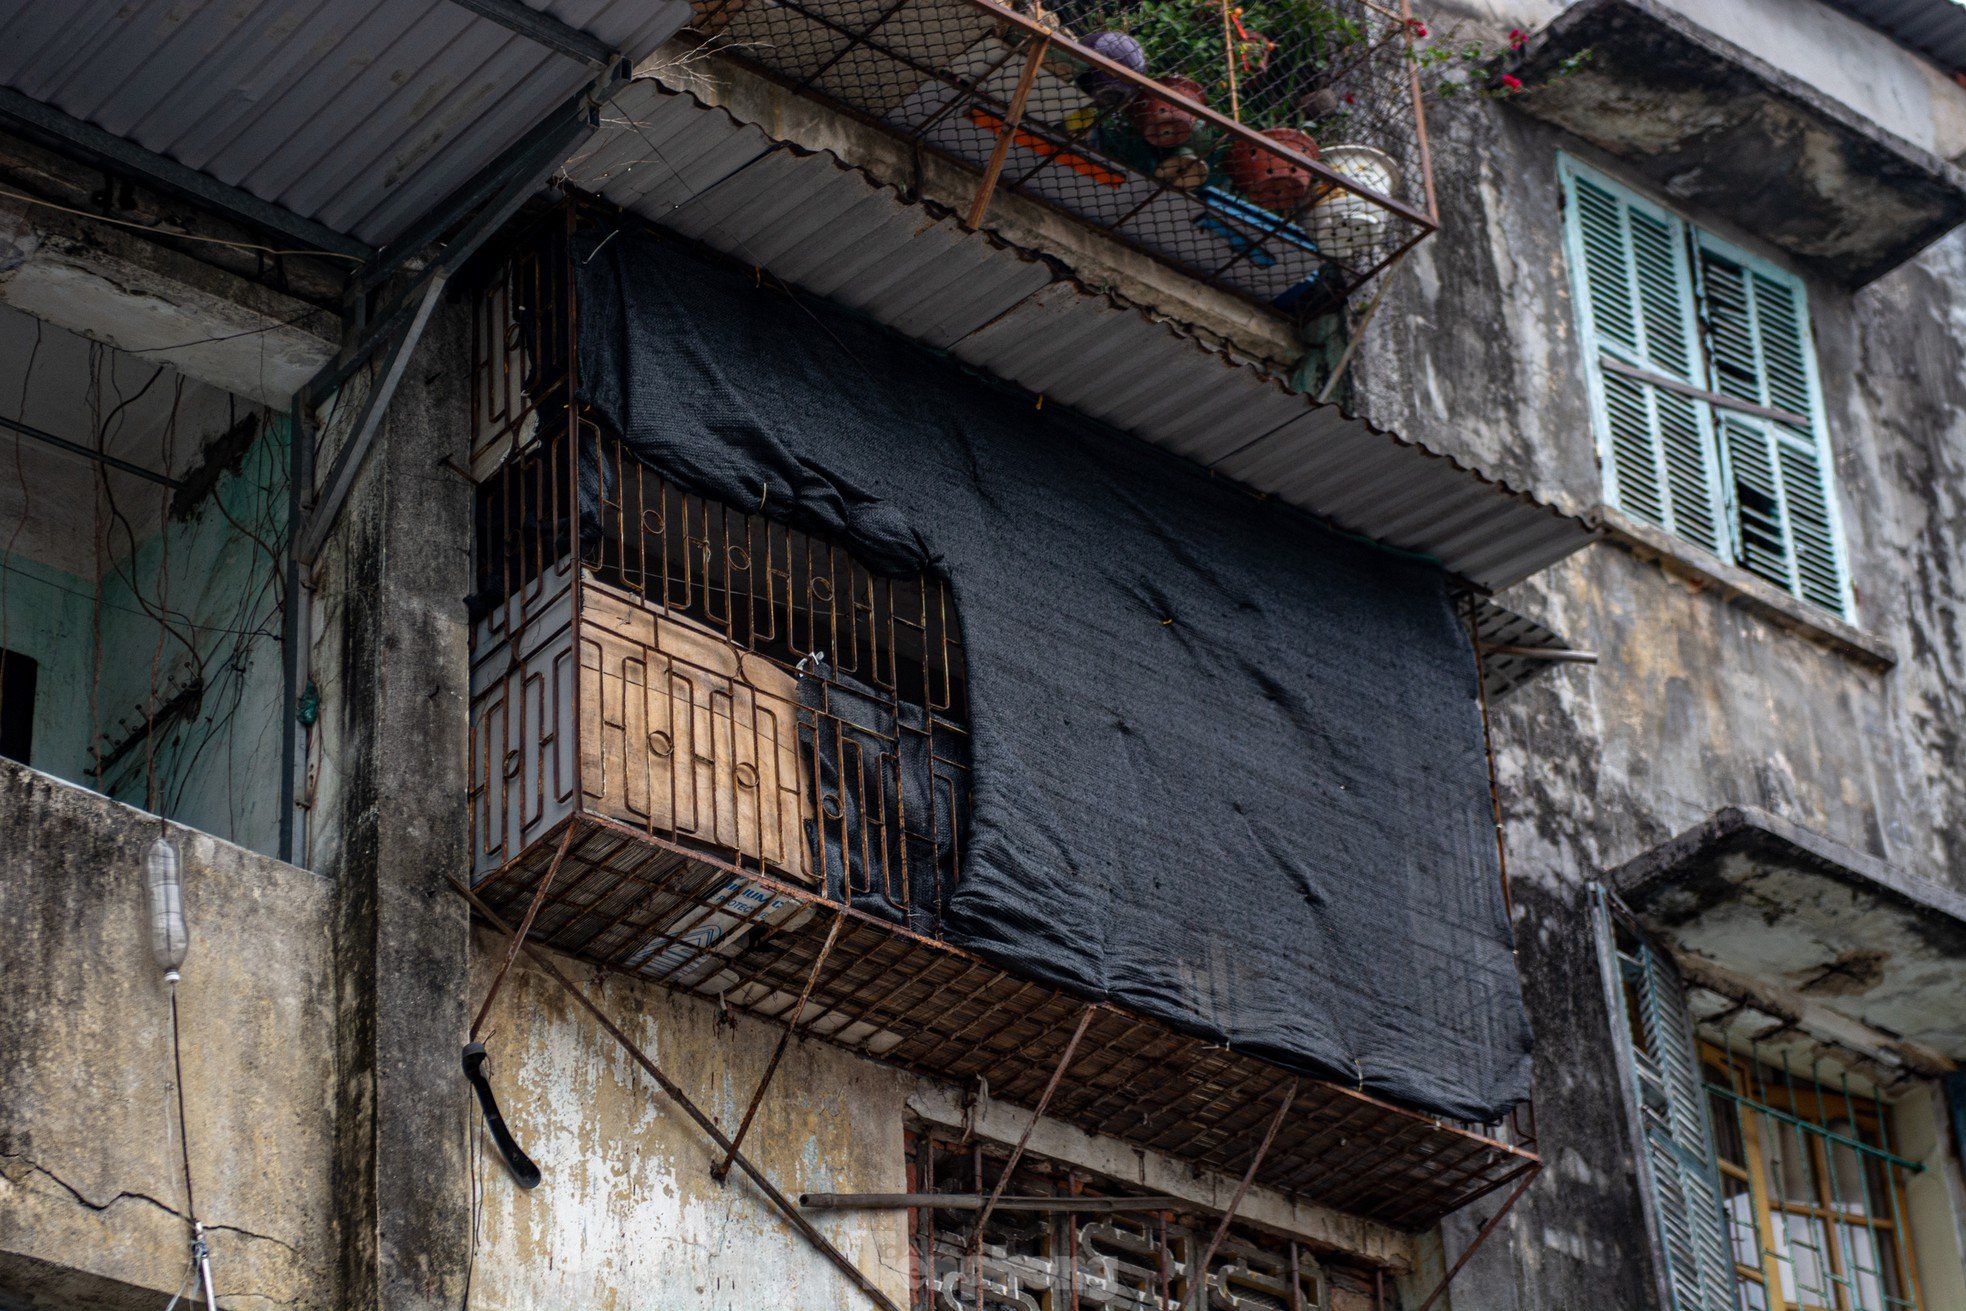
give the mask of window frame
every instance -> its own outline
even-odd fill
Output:
[[[1858,622],[1850,555],[1816,344],[1813,309],[1808,285],[1795,274],[1688,219],[1647,194],[1564,151],[1557,152],[1564,249],[1580,344],[1585,361],[1595,446],[1605,503],[1722,560],[1801,603],[1846,623]],[[1599,328],[1578,198],[1579,183],[1588,184],[1669,231],[1673,238],[1679,323],[1697,357],[1682,378]],[[1710,253],[1789,292],[1798,314],[1796,333],[1808,404],[1810,433],[1710,398],[1726,394],[1719,377],[1703,253]],[[1619,461],[1604,364],[1606,357],[1704,392],[1707,398],[1690,397],[1701,451],[1707,510],[1721,521],[1712,543],[1680,527],[1668,472],[1665,429],[1654,412],[1649,434],[1662,514],[1633,510],[1619,476]],[[1821,481],[1824,530],[1837,584],[1837,605],[1829,606],[1805,592],[1796,525],[1777,474],[1787,574],[1780,582],[1748,563],[1736,478],[1723,420],[1757,428],[1765,445],[1778,450],[1784,444],[1812,458]],[[1761,391],[1770,390],[1757,317],[1753,339]],[[1641,291],[1635,284],[1631,289],[1635,311]]]
[[[1702,1038],[1698,1047],[1709,1096],[1710,1116],[1716,1115],[1715,1102],[1728,1106],[1744,1159],[1738,1164],[1723,1157],[1716,1123],[1714,1162],[1723,1179],[1746,1184],[1760,1261],[1755,1266],[1736,1261],[1737,1280],[1760,1286],[1767,1311],[1862,1311],[1858,1304],[1836,1285],[1851,1278],[1843,1268],[1846,1257],[1842,1230],[1863,1230],[1881,1253],[1887,1235],[1904,1297],[1885,1294],[1897,1307],[1918,1311],[1925,1307],[1910,1223],[1905,1174],[1891,1159],[1888,1108],[1873,1098],[1844,1089],[1826,1091],[1818,1080],[1803,1086],[1796,1076]],[[1853,1223],[1831,1192],[1833,1171],[1827,1139],[1837,1118],[1848,1119],[1865,1154],[1860,1160],[1867,1169],[1874,1161],[1886,1180],[1889,1216],[1862,1214],[1862,1223]],[[1771,1098],[1769,1089],[1780,1089],[1791,1117],[1811,1127],[1807,1141],[1809,1181],[1818,1195],[1813,1203],[1770,1196],[1773,1167],[1762,1133],[1784,1109]],[[1788,1299],[1782,1268],[1791,1247],[1781,1217],[1795,1216],[1817,1225],[1823,1241],[1818,1257],[1832,1286],[1832,1304]],[[1712,1078],[1717,1071],[1729,1080],[1724,1090]]]

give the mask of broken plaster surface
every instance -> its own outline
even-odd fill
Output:
[[[112,227],[0,200],[0,300],[46,321],[157,363],[169,363],[187,376],[267,405],[284,408],[298,389],[334,355],[339,326],[332,312],[263,288]]]

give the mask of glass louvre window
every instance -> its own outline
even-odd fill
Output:
[[[1637,520],[1662,528],[1842,617],[1851,615],[1851,602],[1804,287],[1789,274],[1718,239],[1565,156],[1560,161],[1572,275],[1592,376],[1592,389],[1608,503]]]
[[[1918,1167],[1892,1154],[1887,1116],[1876,1102],[1851,1091],[1844,1078],[1787,1072],[1765,1059],[1703,1047],[1703,1068],[1737,1276],[1743,1291],[1743,1306],[1771,1311],[1919,1311],[1919,1300],[1905,1220],[1904,1174]]]

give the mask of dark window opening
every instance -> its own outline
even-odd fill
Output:
[[[38,661],[21,653],[0,649],[0,756],[26,764],[31,763],[34,712],[38,677]]]

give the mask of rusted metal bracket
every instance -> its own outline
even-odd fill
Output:
[[[1256,1152],[1248,1166],[1218,1224],[1200,1261],[1194,1268],[1194,1285],[1188,1299],[1183,1302],[1184,1310],[1198,1299],[1206,1285],[1209,1265],[1223,1240],[1300,1089],[1301,1079],[1293,1078]]]
[[[751,1098],[725,1157],[711,1169],[711,1175],[719,1184],[724,1182],[753,1121],[754,1116],[797,1029],[810,996],[834,946],[846,917],[844,905],[835,917],[822,947],[794,1007],[790,1010],[785,1028]]]
[[[883,1311],[902,1311],[859,1267],[824,1236],[752,1161],[733,1149],[733,1145],[709,1116],[596,1005],[540,948],[528,942],[522,946],[536,964],[555,981],[600,1025],[717,1147],[730,1153],[735,1164],[804,1238]],[[447,876],[447,881],[492,926],[511,937],[517,934],[463,883]]]
[[[1048,1109],[1049,1103],[1072,1060],[1094,1013],[1096,1007],[1089,1005],[1084,1008],[1072,1036],[1061,1055],[1037,1104],[1019,1137],[996,1185],[982,1206],[972,1230],[969,1257],[975,1271],[973,1278],[978,1311],[982,1309],[981,1248],[985,1225],[998,1205],[1035,1128]]]
[[[557,875],[572,839],[574,826],[570,823],[565,830],[546,873],[541,880],[515,934],[511,937],[505,954],[470,1028],[469,1041],[475,1042],[509,971],[520,949],[524,945],[535,919]]]
[[[1444,1295],[1453,1279],[1493,1233],[1540,1172],[1541,1163],[1537,1162],[1529,1167],[1518,1185],[1495,1214],[1482,1226],[1469,1246],[1447,1272],[1441,1282],[1416,1310],[1427,1311]]]
[[[1034,38],[982,178],[967,218],[967,225],[973,229],[980,227],[1002,172],[1009,148],[1019,129],[1035,79],[1050,45],[1051,37],[1049,31],[1040,31]]]
[[[1060,1081],[1071,1061],[1092,1017],[1094,1008],[1088,1005],[1084,1011],[1041,1096],[1037,1105],[1014,1147],[1011,1155],[979,1216],[975,1227],[978,1243],[984,1225],[1000,1200],[1038,1122],[1044,1115]]]

